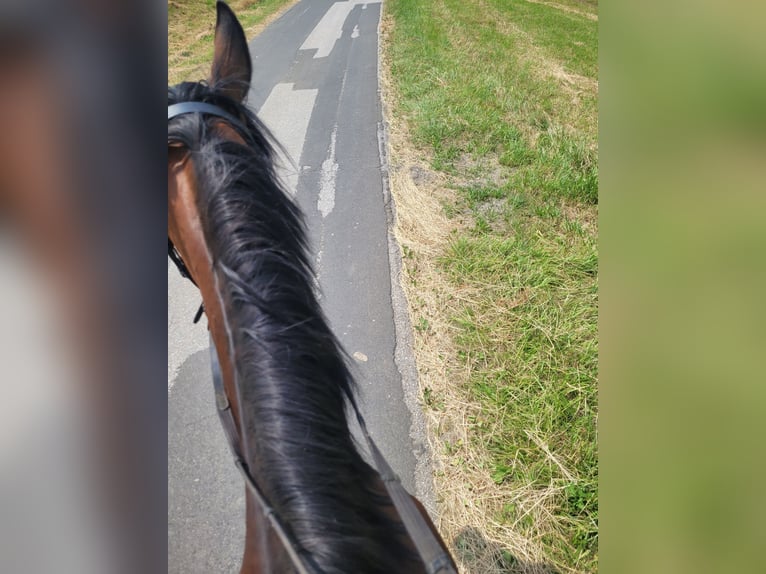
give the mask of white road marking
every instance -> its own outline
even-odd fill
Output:
[[[358,25],[355,25],[351,35],[351,38],[358,38],[360,34],[359,27]]]
[[[301,156],[307,130],[318,92],[318,89],[295,90],[293,83],[281,83],[274,86],[268,97],[258,112],[258,116],[269,128],[278,141],[284,146],[287,156],[280,152],[277,162],[278,172],[290,194],[294,196],[296,192],[299,174],[297,166]]]
[[[335,203],[335,193],[338,165],[336,161],[336,151],[337,123],[332,131],[330,145],[328,150],[327,159],[323,161],[320,178],[320,187],[317,205],[318,211],[322,214],[323,218],[328,216],[333,210]]]
[[[343,2],[337,2],[332,5],[306,39],[299,50],[307,50],[316,49],[313,59],[327,57],[332,51],[336,42],[342,37],[343,24],[354,7],[361,4],[363,9],[367,8],[367,4],[378,4],[381,2],[370,2],[363,0],[350,0]]]

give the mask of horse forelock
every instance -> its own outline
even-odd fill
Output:
[[[169,104],[192,100],[212,103],[243,120],[248,129],[241,143],[222,136],[210,120],[196,113],[178,117],[169,124],[169,139],[183,143],[190,151],[198,183],[197,198],[205,239],[213,259],[230,328],[237,374],[243,446],[252,472],[295,540],[325,573],[398,571],[411,552],[402,542],[402,525],[389,519],[390,500],[380,492],[376,474],[359,456],[346,421],[345,400],[353,394],[354,383],[341,348],[321,310],[314,291],[315,279],[308,255],[306,234],[302,214],[281,186],[274,170],[274,141],[266,128],[247,107],[222,95],[204,84],[181,84],[169,90]]]

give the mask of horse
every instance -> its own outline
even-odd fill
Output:
[[[184,82],[168,88],[168,253],[182,274],[199,287],[208,323],[216,403],[237,466],[246,484],[246,531],[241,573],[250,574],[274,572],[325,573],[455,573],[456,565],[422,505],[404,489],[370,437],[356,403],[354,379],[348,366],[348,357],[329,326],[318,301],[303,214],[281,185],[275,166],[278,143],[245,102],[253,71],[244,31],[230,7],[218,1],[211,75],[207,82]],[[369,465],[358,451],[348,425],[347,407],[357,418],[377,469]]]

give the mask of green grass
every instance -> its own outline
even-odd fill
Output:
[[[447,173],[458,193],[456,203],[443,206],[448,216],[467,215],[471,225],[454,234],[438,265],[457,293],[470,293],[451,311],[459,360],[471,374],[463,393],[482,407],[471,423],[471,442],[483,455],[485,472],[505,493],[519,487],[554,492],[552,525],[535,524],[539,519],[510,502],[493,508],[487,519],[510,527],[542,544],[549,568],[569,572],[596,572],[598,567],[597,347],[597,210],[598,196],[597,131],[597,21],[548,6],[519,0],[389,0],[385,7],[393,22],[387,49],[397,97],[392,112],[407,123],[415,145],[431,156],[433,168]],[[597,3],[563,1],[558,3],[595,15]],[[436,403],[429,389],[426,406]]]
[[[548,220],[527,212],[513,226],[511,238],[483,231],[455,239],[441,263],[456,289],[481,293],[476,304],[465,306],[452,320],[460,329],[457,341],[460,356],[470,363],[472,374],[467,392],[482,404],[482,415],[474,423],[478,432],[474,438],[487,453],[487,470],[495,482],[541,487],[563,487],[558,503],[558,514],[571,521],[571,529],[560,538],[550,541],[550,562],[588,571],[591,567],[581,554],[595,557],[597,549],[597,503],[596,396],[595,375],[597,366],[596,245],[592,237],[569,239],[566,227],[556,230]],[[527,432],[534,433],[575,480],[571,480]],[[519,528],[532,534],[540,525],[521,523]],[[512,521],[514,514],[494,516],[495,520]]]
[[[497,156],[501,164],[516,170],[509,181],[514,187],[535,187],[547,193],[595,203],[597,199],[597,168],[595,143],[597,134],[596,93],[579,93],[577,105],[572,105],[572,95],[561,88],[560,80],[545,75],[543,68],[551,61],[560,64],[566,72],[595,78],[597,71],[597,24],[590,20],[542,5],[516,0],[483,3],[448,0],[428,4],[418,0],[395,0],[388,7],[396,22],[390,51],[393,78],[407,78],[398,84],[401,97],[401,112],[412,121],[416,143],[433,149],[435,167],[453,173],[467,154],[473,157]]]
[[[213,42],[216,13],[216,0],[168,0],[168,81],[170,85],[183,81],[198,81],[207,78],[213,53]],[[284,6],[294,0],[229,0],[229,4],[235,12],[250,40],[252,29],[260,24]]]

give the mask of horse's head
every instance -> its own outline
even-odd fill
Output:
[[[244,133],[233,126],[242,123],[235,115],[247,96],[252,72],[250,56],[244,32],[235,15],[225,3],[218,1],[214,58],[208,82],[181,84],[169,90],[169,105],[184,102],[204,102],[230,114],[230,119],[217,115],[197,114],[181,116],[169,123],[168,142],[168,235],[202,295],[212,337],[221,358],[221,367],[226,393],[231,403],[234,419],[239,423],[238,395],[236,391],[226,332],[223,305],[216,285],[217,279],[202,220],[205,211],[200,193],[195,155],[210,153],[208,142],[228,140],[245,145]]]

